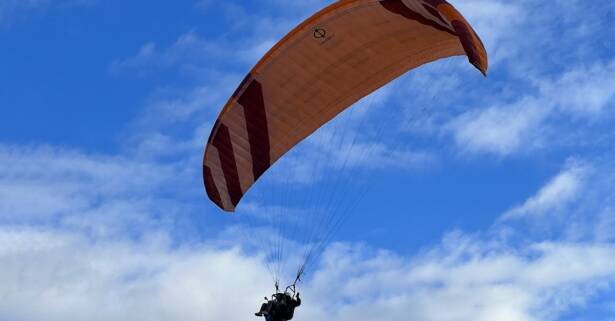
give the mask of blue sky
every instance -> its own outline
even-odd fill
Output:
[[[326,198],[353,208],[347,221],[309,272],[301,290],[305,301],[295,320],[387,320],[615,320],[615,190],[614,132],[615,108],[615,4],[611,1],[461,0],[451,1],[468,18],[484,41],[492,63],[485,79],[461,57],[423,66],[363,100],[289,154],[243,200],[236,216],[223,215],[204,195],[200,172],[204,143],[219,109],[257,59],[291,28],[331,1],[199,1],[1,0],[0,9],[0,109],[0,321],[61,320],[246,320],[273,289],[266,261],[268,248],[258,241],[277,233],[267,222],[268,215],[287,214],[289,231],[304,217],[329,207],[313,199]],[[285,264],[291,267],[304,244],[284,233],[286,246]],[[230,293],[240,293],[232,303],[222,297]]]

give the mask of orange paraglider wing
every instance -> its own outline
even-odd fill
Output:
[[[203,175],[207,194],[213,202],[226,211],[233,211],[243,196],[259,177],[274,163],[294,146],[351,105],[401,75],[421,65],[446,57],[466,55],[471,63],[485,75],[488,65],[485,48],[473,29],[458,11],[444,0],[340,0],[323,9],[299,25],[274,46],[256,65],[241,83],[221,112],[213,128],[206,147],[203,164]]]

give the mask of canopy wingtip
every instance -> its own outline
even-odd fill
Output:
[[[488,67],[485,62],[479,61],[470,61],[471,64],[485,77],[487,77],[488,71]]]

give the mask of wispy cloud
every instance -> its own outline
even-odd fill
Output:
[[[219,16],[226,20],[225,27],[226,32],[214,38],[204,38],[194,31],[189,31],[182,35],[172,44],[166,47],[152,42],[143,45],[135,56],[114,61],[110,66],[111,72],[136,72],[139,76],[167,69],[172,69],[203,79],[203,73],[211,77],[215,70],[224,69],[224,73],[233,70],[239,70],[244,74],[287,32],[303,19],[307,18],[306,13],[312,12],[330,2],[318,0],[295,2],[291,3],[277,0],[260,1],[250,12],[245,7],[245,3],[238,1],[227,1],[223,2],[199,1],[196,6],[202,10],[217,12]]]
[[[81,5],[90,4],[98,0],[4,0],[0,2],[0,26],[10,23],[33,11],[40,10],[51,5]]]
[[[543,215],[548,212],[553,212],[567,205],[576,199],[583,188],[586,188],[585,184],[586,176],[590,170],[587,166],[571,160],[569,165],[555,177],[550,180],[538,193],[527,200],[521,205],[510,210],[503,215],[502,219],[512,219],[530,216],[538,216]]]
[[[0,259],[3,263],[0,279],[3,284],[0,293],[5,299],[0,304],[0,318],[6,320],[115,320],[128,318],[138,320],[214,320],[218,319],[243,320],[257,308],[258,298],[269,292],[271,284],[266,276],[268,272],[258,258],[244,255],[237,249],[222,249],[202,247],[175,249],[163,238],[151,237],[146,241],[138,243],[114,242],[93,242],[77,234],[25,229],[10,229],[5,227],[0,230]],[[220,299],[221,294],[230,292],[241,292],[232,300]]]
[[[581,128],[590,129],[601,113],[610,116],[613,111],[609,109],[615,96],[615,87],[611,77],[615,64],[610,62],[586,68],[582,67],[564,73],[554,80],[542,79],[536,82],[538,94],[526,95],[511,104],[493,106],[486,109],[473,110],[462,114],[450,122],[448,127],[452,132],[459,148],[465,151],[493,153],[499,155],[507,155],[520,152],[522,153],[539,148],[558,145],[553,144],[567,124],[580,118],[586,121],[576,125],[577,131]]]
[[[511,204],[510,209],[503,213],[496,223],[497,231],[503,238],[512,242],[527,242],[531,240],[538,242],[547,242],[554,239],[561,239],[570,242],[611,242],[615,236],[612,229],[615,218],[615,194],[610,186],[612,185],[614,163],[609,159],[582,159],[574,158],[566,161],[562,169],[526,199],[518,204]]]
[[[6,23],[9,19],[13,18],[21,10],[28,10],[42,6],[47,4],[50,0],[6,0],[0,3],[0,23]]]
[[[114,61],[110,66],[110,70],[115,73],[126,72],[135,72],[139,75],[145,75],[170,69],[177,70],[189,75],[203,78],[199,74],[211,75],[217,69],[225,67],[231,70],[236,69],[245,69],[258,60],[275,42],[271,39],[249,39],[244,42],[243,49],[238,50],[236,43],[222,40],[214,41],[204,39],[194,32],[187,32],[179,37],[173,44],[166,48],[160,48],[154,43],[146,43],[135,56],[121,60]]]
[[[607,289],[615,274],[615,248],[608,244],[571,244],[555,242],[534,244],[516,250],[476,237],[455,233],[447,236],[442,243],[419,256],[408,258],[389,252],[353,244],[336,244],[327,251],[319,269],[313,272],[310,283],[301,289],[305,304],[298,309],[296,319],[301,320],[332,318],[343,320],[393,320],[403,318],[427,320],[508,320],[513,321],[556,320],[572,309],[582,309],[587,300]],[[247,255],[238,248],[223,248],[212,246],[194,246],[177,249],[170,247],[164,238],[151,238],[147,241],[134,243],[92,242],[77,235],[22,229],[11,230],[1,229],[0,256],[4,262],[0,278],[4,282],[0,292],[6,297],[0,304],[0,317],[24,320],[80,320],[85,318],[103,321],[127,317],[152,320],[242,320],[260,305],[258,298],[272,290],[266,269],[261,256]],[[241,289],[232,301],[217,298],[222,293],[228,293],[229,289]],[[37,308],[25,309],[35,299]]]
[[[558,79],[554,81],[541,81],[538,85],[542,94],[550,101],[562,112],[567,112],[572,114],[590,118],[599,116],[602,113],[607,111],[612,113],[615,105],[615,78],[612,76],[615,71],[615,61],[611,61],[603,64],[596,64],[583,68],[579,68],[565,73]]]
[[[542,144],[541,130],[540,126],[544,120],[548,116],[548,112],[540,102],[535,99],[526,99],[509,106],[497,107],[492,107],[485,110],[468,112],[460,116],[449,125],[453,132],[456,144],[465,152],[489,152],[502,155],[507,155],[522,149],[532,149]]]
[[[315,278],[313,287],[323,292],[334,284],[341,284],[337,291],[339,299],[327,298],[317,302],[326,306],[306,307],[307,318],[319,319],[331,314],[341,320],[371,320],[376,319],[391,320],[403,318],[427,320],[557,320],[570,309],[581,308],[588,297],[598,294],[604,283],[613,278],[615,270],[615,261],[610,258],[615,250],[612,246],[603,244],[583,245],[556,243],[534,244],[522,249],[515,250],[495,244],[480,238],[454,233],[446,237],[441,245],[418,257],[407,259],[385,252],[370,252],[357,247],[340,246],[330,249],[325,259],[326,264]]]
[[[154,226],[161,222],[156,217],[156,212],[161,213],[165,211],[162,200],[154,201],[152,196],[164,191],[164,185],[178,178],[178,169],[172,166],[138,160],[100,155],[88,155],[76,151],[50,147],[22,147],[1,145],[0,151],[0,219],[3,224],[11,224],[58,225],[65,228],[81,229],[102,237],[113,236],[141,227]]]

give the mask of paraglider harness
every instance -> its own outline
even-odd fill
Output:
[[[300,282],[300,278],[303,273],[301,268],[294,283],[286,287],[286,289],[282,293],[279,288],[279,281],[275,282],[276,293],[272,294],[272,299],[268,300],[265,298],[268,302],[262,305],[261,310],[255,315],[260,316],[265,316],[267,321],[276,321],[291,320],[294,316],[294,312],[295,308],[301,305],[301,300],[299,296],[299,292],[297,290],[297,283]]]
[[[301,277],[303,276],[304,272],[304,266],[303,266],[298,270],[295,281],[291,285],[287,286],[283,294],[288,294],[288,295],[292,294],[291,297],[294,298],[298,293],[296,288],[298,283],[301,282]],[[275,285],[276,290],[276,294],[282,294],[279,290],[279,280],[276,280]]]

